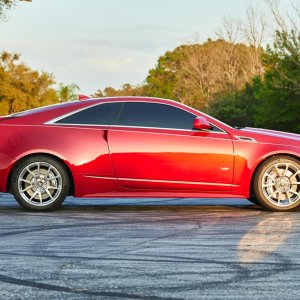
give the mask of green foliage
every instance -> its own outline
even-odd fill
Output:
[[[225,95],[221,95],[214,100],[209,106],[207,110],[208,114],[213,116],[234,127],[253,127],[256,125],[255,121],[255,117],[257,113],[258,108],[260,104],[260,100],[256,99],[254,95],[253,86],[250,84],[246,84],[246,87],[241,91]]]
[[[243,90],[227,95],[220,95],[208,106],[208,112],[227,123],[236,126],[249,126],[262,127],[277,130],[300,133],[300,119],[299,115],[300,107],[300,37],[294,30],[289,33],[277,31],[273,47],[268,46],[265,52],[262,56],[262,60],[265,70],[264,76],[255,76],[251,85],[247,84]]]
[[[6,52],[3,52],[0,58],[0,115],[3,115],[13,113],[24,110],[58,102],[58,100],[55,89],[51,87],[55,83],[52,75],[45,72],[41,72],[34,71],[24,64],[19,62],[19,55],[15,54],[10,54]]]
[[[146,79],[145,94],[148,96],[178,100],[179,102],[179,98],[176,94],[176,87],[178,83],[177,75],[180,70],[182,62],[186,59],[186,48],[189,46],[180,46],[176,48],[172,51],[167,51],[163,56],[159,57],[157,64],[154,68],[150,70]]]
[[[300,119],[299,115],[300,107],[300,36],[293,31],[289,33],[277,31],[273,48],[268,47],[262,59],[266,69],[264,78],[258,80],[254,86],[255,94],[256,98],[261,99],[261,106],[256,117],[256,121],[257,125],[273,129],[300,133]]]
[[[145,86],[143,85],[137,86],[133,86],[127,83],[128,84],[124,84],[120,89],[115,89],[111,87],[107,87],[102,91],[103,90],[99,90],[94,94],[91,96],[95,97],[105,97],[124,96],[144,96],[145,94]]]
[[[61,83],[59,86],[57,93],[57,95],[59,99],[60,102],[64,102],[76,100],[78,99],[77,93],[75,92],[79,91],[79,87],[75,84],[65,85]]]

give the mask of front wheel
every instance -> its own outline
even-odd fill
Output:
[[[65,199],[69,192],[70,182],[66,168],[59,162],[55,159],[47,156],[40,155],[38,156],[32,156],[17,163],[13,170],[11,181],[11,189],[15,198],[21,206],[29,210],[42,211],[52,209],[60,205]]]
[[[294,158],[286,156],[279,156],[270,159],[263,163],[256,172],[253,183],[253,187],[254,193],[260,205],[269,210],[276,211],[289,211],[294,210],[299,207],[300,203],[300,161]]]

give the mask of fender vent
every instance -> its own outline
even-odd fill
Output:
[[[236,138],[242,141],[256,142],[256,140],[252,138],[248,137],[240,136],[236,136]]]

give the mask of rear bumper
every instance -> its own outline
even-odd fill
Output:
[[[11,157],[6,154],[2,153],[0,153],[0,192],[7,192],[7,188],[6,190],[7,184],[8,176],[15,162],[15,160]]]

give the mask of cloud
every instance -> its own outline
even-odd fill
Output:
[[[176,27],[168,25],[162,24],[152,23],[154,24],[142,24],[134,26],[131,27],[132,30],[145,31],[159,31],[160,33],[163,32],[177,32],[181,30],[181,28],[180,27]]]
[[[121,67],[121,62],[118,60],[114,58],[110,57],[101,58],[97,57],[86,57],[80,60],[88,67],[96,70],[108,72],[116,72],[120,71]]]
[[[161,40],[163,38],[158,36],[157,41],[152,41],[151,37],[147,36],[139,39],[136,35],[131,38],[119,38],[93,37],[84,36],[81,38],[76,37],[64,38],[58,38],[55,43],[46,37],[37,39],[28,39],[20,40],[13,37],[1,41],[1,48],[11,51],[22,53],[21,59],[32,68],[38,70],[43,70],[54,74],[57,82],[62,82],[66,84],[73,83],[78,84],[83,93],[91,94],[100,89],[110,86],[118,88],[127,82],[134,84],[141,84],[146,77],[149,69],[154,67],[159,55],[163,53]]]

